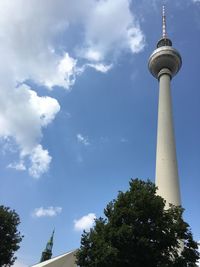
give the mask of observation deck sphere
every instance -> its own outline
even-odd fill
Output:
[[[176,75],[180,69],[182,64],[182,60],[180,55],[178,51],[172,47],[170,46],[164,46],[157,48],[151,55],[149,59],[148,66],[151,73],[155,78],[159,78],[158,75],[161,70],[165,68],[169,69],[171,72],[172,77]]]

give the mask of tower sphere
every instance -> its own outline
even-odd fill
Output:
[[[159,46],[159,42],[157,46],[158,47],[151,55],[149,59],[148,66],[151,73],[155,78],[159,78],[159,72],[163,69],[169,69],[172,77],[176,75],[180,69],[182,64],[182,60],[180,55],[178,51],[171,46],[169,45],[165,45]],[[162,39],[159,41],[160,42]]]

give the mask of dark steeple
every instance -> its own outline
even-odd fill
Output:
[[[47,243],[46,247],[42,253],[41,259],[40,262],[41,262],[51,259],[52,253],[53,243],[53,239],[55,230],[53,230],[51,237]]]
[[[164,46],[172,46],[172,44],[171,40],[167,37],[166,22],[165,6],[163,4],[162,15],[162,38],[158,41],[157,46],[157,48]]]

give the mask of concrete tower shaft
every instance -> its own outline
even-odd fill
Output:
[[[166,28],[166,22],[165,11],[163,7],[163,33],[162,38],[158,41],[157,45],[157,49],[153,52],[149,59],[148,66],[151,73],[159,82],[159,93],[158,116],[157,141],[156,162],[156,185],[158,188],[158,194],[163,197],[166,201],[167,205],[171,203],[175,205],[181,205],[178,171],[177,161],[176,154],[176,149],[173,124],[172,106],[171,97],[171,85],[170,87],[171,80],[178,72],[180,70],[182,63],[181,57],[178,51],[172,47],[172,41],[167,37]]]
[[[174,134],[173,119],[172,107],[170,82],[171,78],[171,74],[169,70],[164,68],[160,71],[159,78],[159,94],[158,115],[157,138],[156,164],[156,185],[158,188],[158,194],[164,198],[167,202],[176,205],[181,205],[180,193],[179,184],[178,170],[176,154],[176,147]]]

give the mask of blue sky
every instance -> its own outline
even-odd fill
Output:
[[[0,176],[1,183],[0,192],[0,201],[18,212],[21,219],[20,229],[24,236],[15,266],[22,267],[37,263],[54,227],[55,227],[54,256],[78,247],[82,230],[91,225],[93,218],[101,216],[104,208],[109,201],[116,197],[118,190],[127,190],[130,178],[150,179],[154,182],[156,141],[158,89],[158,83],[150,74],[147,67],[148,58],[161,35],[161,12],[163,1],[155,0],[99,0],[56,0],[33,1],[19,0],[1,0],[0,5],[0,53],[1,57],[0,70]],[[199,220],[200,186],[200,126],[199,122],[200,108],[199,74],[200,12],[200,1],[184,0],[165,1],[167,8],[167,30],[175,48],[181,53],[183,61],[182,69],[172,82],[172,90],[174,117],[182,201],[185,212],[185,219],[191,226],[195,239],[200,240]]]

